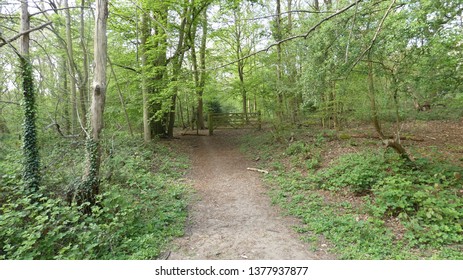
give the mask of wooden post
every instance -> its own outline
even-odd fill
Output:
[[[258,130],[261,130],[262,126],[261,125],[261,112],[260,109],[257,113]]]
[[[208,124],[209,136],[212,136],[213,134],[213,113],[209,113],[208,118]]]

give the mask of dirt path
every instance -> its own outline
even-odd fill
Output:
[[[308,250],[309,245],[302,242],[297,235],[291,228],[296,222],[287,217],[283,217],[271,203],[261,182],[259,173],[247,171],[246,167],[252,167],[256,164],[249,161],[240,153],[236,138],[238,131],[231,130],[227,131],[219,131],[213,136],[181,136],[181,143],[189,147],[192,157],[192,169],[190,177],[193,181],[197,198],[191,205],[189,224],[184,237],[176,240],[174,249],[168,259],[319,259],[330,258],[323,251],[315,253]]]

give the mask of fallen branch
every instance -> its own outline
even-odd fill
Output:
[[[269,171],[255,168],[252,168],[248,167],[247,170],[252,171],[261,172],[259,173],[269,174]]]
[[[363,134],[358,134],[360,135],[346,135],[346,137],[351,138],[357,138],[374,139],[381,139],[379,136]],[[400,139],[401,140],[408,140],[412,141],[421,142],[426,141],[422,138],[418,138],[405,136],[401,136]],[[386,136],[385,139],[392,139],[397,140],[395,136]]]

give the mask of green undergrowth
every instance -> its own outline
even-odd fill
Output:
[[[23,191],[21,177],[21,154],[15,140],[2,139],[0,158],[0,259],[156,259],[172,238],[183,234],[188,194],[187,187],[181,180],[188,166],[187,159],[161,142],[145,145],[140,141],[132,139],[125,135],[119,135],[103,142],[103,153],[101,193],[97,205],[92,208],[92,215],[84,215],[79,207],[65,202],[66,192],[79,181],[82,173],[83,146],[80,142],[61,139],[53,139],[54,146],[49,146],[42,141],[41,149],[43,182],[39,192],[31,194]]]
[[[401,159],[392,152],[386,152],[380,147],[371,148],[363,147],[356,152],[341,155],[329,165],[323,162],[323,154],[330,152],[330,142],[322,134],[308,137],[283,137],[277,140],[274,133],[263,133],[256,135],[251,135],[243,139],[243,149],[254,158],[259,158],[262,166],[271,172],[265,177],[272,200],[281,207],[290,215],[298,217],[304,224],[296,229],[314,245],[321,235],[330,243],[331,252],[344,259],[463,259],[463,182],[461,178],[463,171],[460,167],[441,162],[437,162],[421,158],[409,163]],[[342,145],[351,145],[348,141],[340,141]]]

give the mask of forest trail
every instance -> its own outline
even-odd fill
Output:
[[[185,236],[176,240],[169,259],[310,259],[327,259],[332,258],[323,251],[313,252],[309,250],[309,244],[302,242],[297,234],[292,228],[298,222],[288,217],[283,217],[276,206],[272,206],[271,202],[261,181],[261,174],[247,170],[247,167],[254,167],[255,163],[247,159],[240,151],[237,137],[242,132],[237,130],[223,130],[218,132],[213,136],[181,136],[181,144],[190,150],[192,161],[192,169],[189,176],[193,183],[196,192],[195,197],[190,206],[189,217]]]

